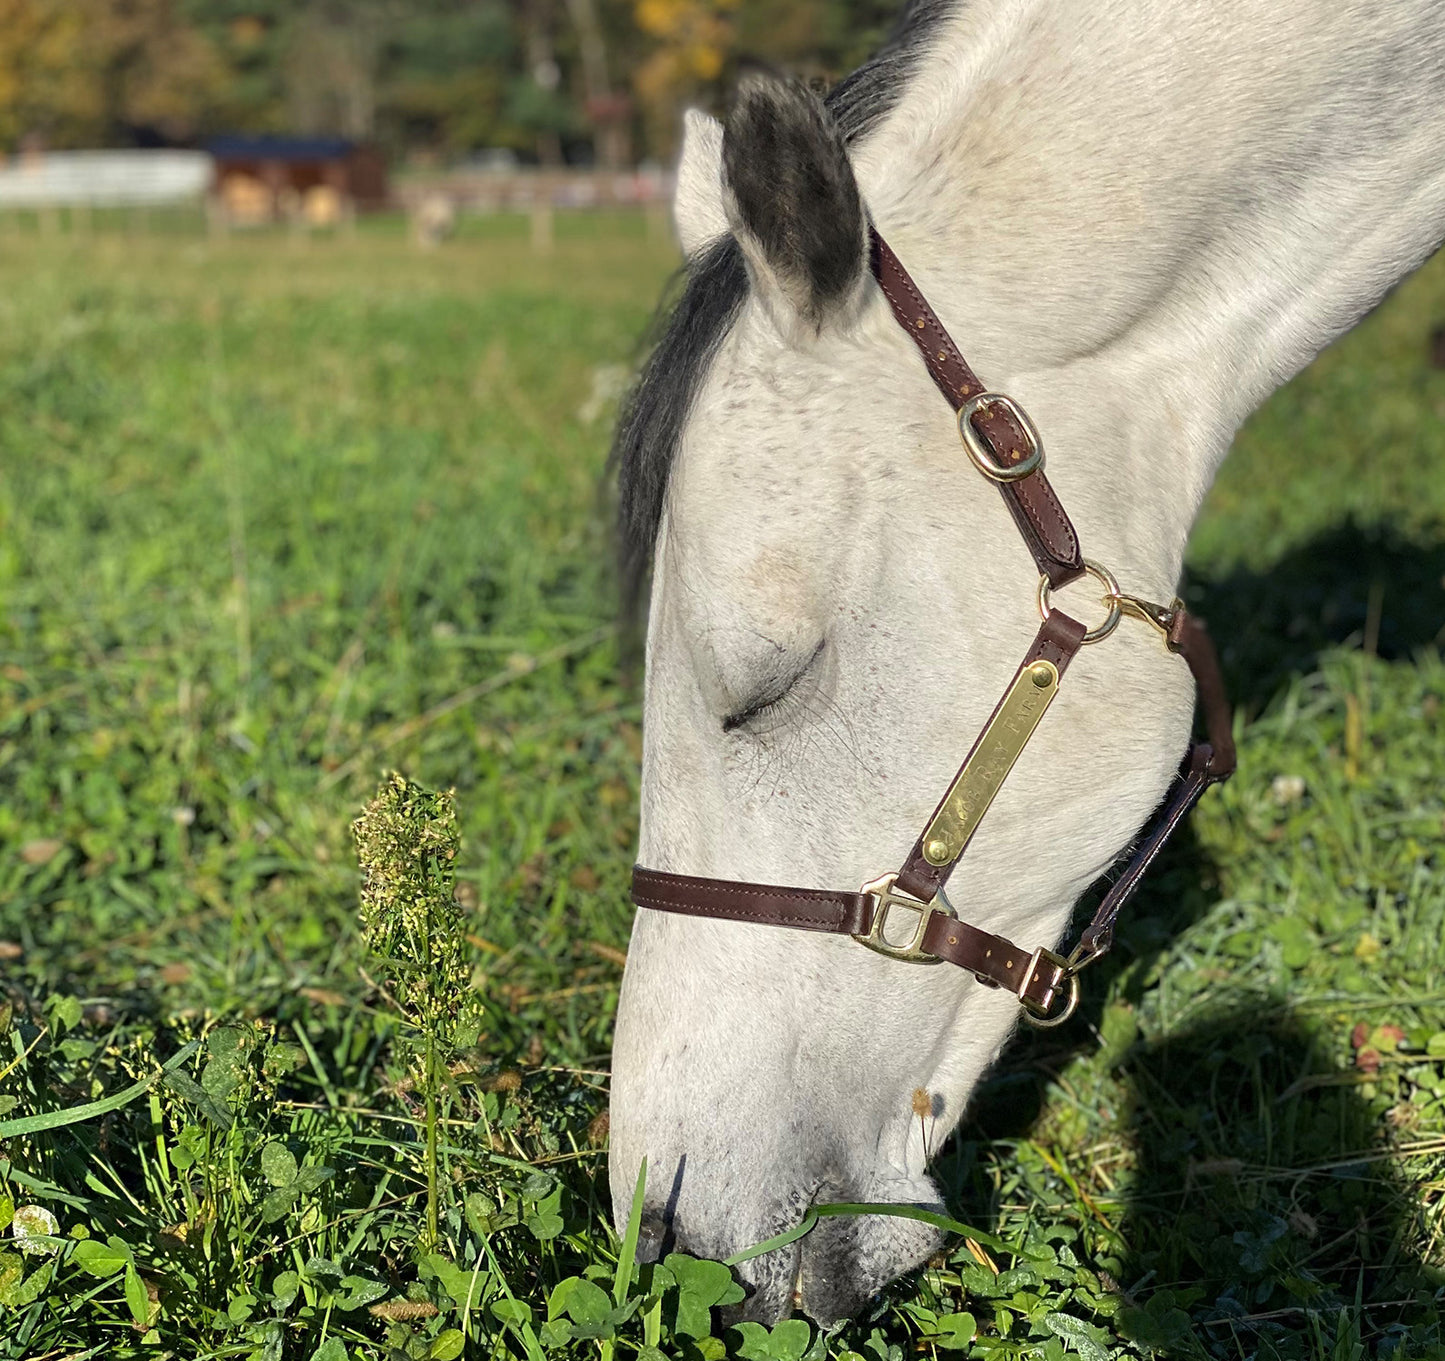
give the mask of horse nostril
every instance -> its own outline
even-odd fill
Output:
[[[654,1263],[671,1249],[671,1226],[661,1211],[644,1211],[640,1222],[635,1259],[642,1264]]]

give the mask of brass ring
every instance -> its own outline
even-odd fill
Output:
[[[1043,443],[1037,428],[1021,406],[1005,394],[984,391],[966,400],[958,412],[958,428],[965,450],[978,470],[993,481],[1004,483],[1021,480],[1042,468],[1044,459]],[[1003,464],[998,461],[991,446],[986,443],[972,423],[972,416],[982,409],[996,405],[1003,407],[1014,419],[1030,443],[1030,452],[1016,464]]]
[[[1064,1009],[1057,1016],[1041,1016],[1034,1012],[1027,1006],[1022,1006],[1025,1022],[1036,1028],[1045,1029],[1057,1027],[1070,1019],[1077,1009],[1080,999],[1080,986],[1077,974],[1071,973],[1069,977],[1069,991]]]
[[[1105,600],[1109,601],[1109,611],[1103,623],[1085,633],[1082,643],[1090,644],[1101,640],[1113,632],[1121,619],[1120,592],[1117,580],[1109,569],[1090,560],[1084,559],[1084,570],[1106,587]],[[1038,606],[1041,617],[1046,620],[1052,612],[1052,590],[1047,574],[1041,574],[1037,597]]]

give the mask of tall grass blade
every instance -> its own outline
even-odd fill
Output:
[[[733,1267],[767,1253],[789,1245],[805,1236],[815,1227],[819,1216],[817,1207],[811,1207],[798,1224],[753,1246],[722,1260],[725,1266]]]
[[[614,1303],[620,1308],[625,1301],[633,1271],[646,1183],[647,1161],[645,1155],[640,1163],[633,1197],[619,1255],[614,1283]]]
[[[996,1236],[944,1215],[915,1206],[883,1203],[836,1203],[811,1207],[798,1225],[723,1260],[725,1265],[735,1266],[799,1240],[814,1228],[820,1217],[875,1215],[909,1219],[929,1224],[950,1233],[973,1239],[981,1244],[1017,1256],[1017,1248]]]
[[[178,1067],[199,1049],[200,1041],[195,1039],[181,1049],[153,1075],[109,1097],[93,1102],[56,1111],[0,1122],[0,1139],[7,1139],[82,1123],[122,1108],[143,1095],[161,1078]]]

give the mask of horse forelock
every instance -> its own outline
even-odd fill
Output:
[[[620,414],[611,457],[617,480],[619,537],[625,607],[630,611],[637,604],[660,522],[673,462],[697,391],[747,294],[747,278],[741,252],[731,235],[721,237],[691,259],[684,268],[685,285],[670,311],[659,312],[659,335]]]
[[[676,300],[669,308],[666,297],[652,332],[656,340],[620,415],[609,462],[617,477],[619,546],[624,606],[629,614],[637,607],[661,520],[671,474],[685,424],[714,357],[740,311],[749,287],[741,251],[731,235],[724,235],[695,255],[678,274],[682,287],[667,290]],[[964,0],[913,0],[905,8],[888,42],[867,62],[838,83],[824,101],[846,143],[852,143],[869,131],[896,106],[931,37]]]

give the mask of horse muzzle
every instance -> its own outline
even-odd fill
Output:
[[[734,1266],[734,1275],[747,1292],[743,1301],[722,1311],[725,1324],[751,1320],[769,1325],[800,1311],[821,1325],[831,1325],[858,1313],[883,1286],[927,1259],[940,1245],[943,1235],[927,1225],[881,1214],[820,1217],[803,1237]],[[674,1174],[672,1197],[644,1202],[636,1252],[641,1262],[660,1261],[673,1251],[723,1261],[802,1222],[810,1204],[886,1202],[942,1208],[936,1189],[927,1181],[830,1180],[811,1196],[773,1186],[756,1187],[756,1196],[681,1197],[682,1178]],[[615,1203],[619,1220],[627,1213],[619,1193]]]

